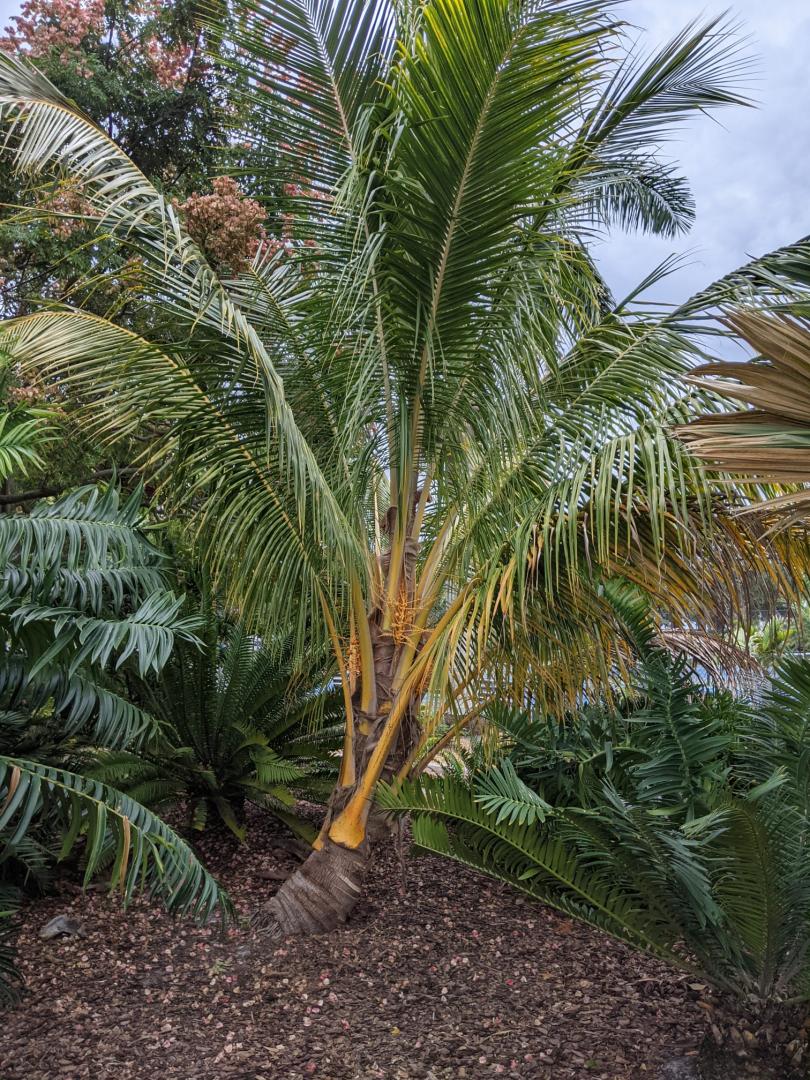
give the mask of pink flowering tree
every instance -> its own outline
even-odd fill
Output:
[[[195,20],[191,6],[181,0],[22,0],[18,11],[0,34],[0,50],[32,61],[61,90],[123,147],[152,181],[181,204],[192,198],[188,213],[200,216],[216,265],[230,272],[251,255],[262,238],[261,223],[264,216],[253,203],[232,222],[225,222],[222,215],[240,202],[234,193],[226,192],[224,201],[210,191],[210,177],[224,171],[221,159],[222,132],[235,116],[231,92],[235,87],[211,42]],[[79,186],[60,182],[26,193],[17,177],[0,176],[0,202],[11,208],[26,204],[35,211],[0,210],[0,312],[7,315],[25,313],[41,298],[75,301],[74,284],[93,266],[101,273],[94,292],[99,311],[109,308],[132,275],[116,272],[129,265],[96,239],[91,243],[92,221]],[[202,222],[212,214],[219,224]],[[207,202],[193,202],[194,192]],[[221,256],[225,249],[234,262]]]
[[[58,59],[62,64],[77,63],[89,74],[90,68],[83,63],[82,49],[87,43],[100,41],[104,30],[105,18],[105,0],[25,0],[18,15],[12,16],[4,35],[0,39],[0,46],[7,52],[22,52],[34,59]]]
[[[200,34],[189,25],[183,33],[180,22],[173,18],[175,5],[157,0],[112,6],[101,0],[23,0],[19,14],[13,16],[0,39],[0,48],[8,52],[18,52],[38,61],[57,62],[67,68],[72,67],[88,80],[98,73],[94,59],[114,56],[122,69],[140,77],[149,72],[161,88],[177,90],[200,73],[191,70],[199,48]]]
[[[217,270],[228,275],[242,269],[265,239],[263,224],[266,215],[257,202],[242,199],[234,180],[210,178],[225,170],[220,160],[223,123],[234,114],[230,96],[235,82],[220,63],[213,45],[194,20],[190,5],[182,0],[23,0],[0,32],[0,50],[31,62],[129,152],[151,181],[175,202]],[[26,188],[25,180],[4,169],[0,181],[0,255],[0,315],[28,314],[44,301],[85,306],[99,313],[117,311],[127,325],[143,331],[143,304],[132,299],[144,285],[140,261],[95,234],[96,216],[78,178],[52,177]],[[120,477],[127,464],[128,452],[103,450],[72,423],[71,414],[80,403],[75,392],[65,399],[58,386],[20,382],[14,372],[4,372],[0,354],[0,413],[31,404],[57,408],[62,436],[42,449],[42,475],[33,470],[17,487],[39,490],[74,486],[114,466]]]

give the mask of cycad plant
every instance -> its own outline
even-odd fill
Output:
[[[711,1013],[714,1036],[738,1053],[783,1049],[794,1066],[805,1061],[810,977],[806,943],[810,927],[810,836],[807,774],[810,704],[810,663],[796,658],[783,664],[757,707],[708,692],[686,673],[684,662],[648,645],[642,655],[635,687],[640,706],[624,716],[585,717],[565,746],[542,736],[543,719],[501,715],[508,755],[497,764],[464,773],[452,767],[445,776],[382,789],[379,799],[387,809],[412,815],[413,840],[424,849],[460,861],[693,974],[730,997],[731,1009],[716,1002]]]
[[[6,326],[3,339],[16,363],[65,389],[80,388],[89,429],[109,439],[144,438],[141,466],[162,502],[187,514],[218,592],[261,635],[292,620],[295,653],[331,651],[346,710],[340,773],[314,852],[268,904],[267,915],[286,932],[326,931],[345,918],[358,898],[367,853],[367,820],[378,779],[407,769],[448,711],[460,725],[494,689],[519,697],[526,685],[569,702],[611,668],[617,645],[591,574],[618,567],[666,599],[676,618],[735,599],[733,548],[779,577],[783,558],[733,522],[706,539],[709,517],[703,476],[665,431],[683,414],[681,374],[691,362],[690,320],[738,289],[737,277],[664,320],[615,304],[587,251],[589,234],[615,224],[675,236],[694,216],[688,185],[657,151],[674,127],[693,113],[737,103],[738,44],[721,22],[692,26],[650,57],[628,54],[612,0],[429,0],[420,4],[387,0],[257,0],[210,6],[210,19],[244,78],[252,130],[233,134],[253,147],[249,194],[282,193],[266,202],[271,238],[237,280],[222,280],[187,233],[180,213],[110,139],[32,67],[7,57],[0,62],[0,120],[10,163],[39,187],[69,177],[82,194],[88,222],[135,260],[131,301],[139,303],[146,336],[76,308],[44,310]],[[93,279],[77,284],[76,298],[92,294]]]
[[[182,600],[167,589],[164,558],[143,533],[139,491],[123,501],[114,487],[81,489],[57,501],[38,504],[29,514],[0,514],[0,870],[0,878],[17,866],[28,876],[41,874],[48,863],[78,853],[87,883],[98,870],[110,870],[110,886],[127,900],[135,889],[145,888],[173,909],[206,916],[227,901],[186,844],[154,814],[121,791],[75,771],[77,746],[87,742],[117,747],[136,746],[150,735],[154,720],[127,697],[126,674],[143,677],[162,668],[177,641],[193,642],[197,620],[181,613]],[[4,976],[8,954],[5,944],[0,951],[0,987],[13,987]]]
[[[0,638],[3,654],[0,689],[3,717],[12,730],[21,719],[29,723],[52,716],[58,721],[62,738],[83,730],[94,742],[122,746],[143,737],[152,720],[128,698],[122,677],[130,663],[141,678],[164,667],[177,640],[194,641],[198,620],[182,613],[183,599],[166,587],[166,560],[142,533],[143,515],[139,490],[123,500],[114,484],[105,489],[88,486],[52,502],[42,501],[29,512],[0,515]]]
[[[248,801],[268,811],[302,838],[313,841],[317,830],[294,809],[298,798],[324,803],[337,777],[342,710],[340,692],[292,669],[287,645],[260,641],[241,624],[227,620],[205,588],[201,600],[197,642],[177,641],[168,662],[157,676],[130,680],[129,689],[156,722],[153,730],[137,749],[97,751],[88,775],[114,785],[153,809],[185,802],[193,829],[203,830],[215,816],[241,840],[245,834],[244,807]]]

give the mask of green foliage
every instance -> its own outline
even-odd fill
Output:
[[[807,629],[810,609],[806,603],[794,614],[776,614],[756,625],[750,632],[749,647],[752,653],[766,670],[774,670],[783,659],[806,650]]]
[[[390,810],[412,813],[414,841],[421,847],[466,863],[629,943],[686,968],[744,1000],[771,1003],[810,999],[810,970],[803,946],[810,928],[810,787],[807,780],[810,757],[810,662],[796,659],[781,666],[758,709],[709,694],[686,678],[684,663],[647,643],[642,652],[637,685],[637,705],[626,716],[612,715],[609,741],[604,713],[589,712],[567,732],[567,744],[543,737],[543,722],[501,715],[502,726],[511,732],[512,752],[498,768],[404,784],[399,791],[383,786],[379,801]]]
[[[85,727],[92,718],[94,739],[120,747],[143,735],[150,721],[122,692],[120,677],[130,667],[143,676],[164,666],[176,640],[195,641],[196,619],[181,615],[182,600],[165,587],[165,557],[145,539],[139,491],[123,501],[114,485],[102,490],[86,487],[53,502],[41,502],[28,514],[0,515],[0,639],[5,661],[0,676],[0,708],[36,716],[52,709],[69,734]]]
[[[181,614],[182,600],[166,588],[167,559],[146,538],[139,491],[124,500],[114,485],[105,489],[83,488],[55,501],[36,504],[30,513],[0,514],[0,865],[2,878],[45,883],[52,862],[78,850],[85,868],[85,881],[112,862],[111,885],[128,900],[134,889],[144,887],[171,908],[206,917],[217,904],[227,911],[228,902],[185,844],[172,830],[127,794],[76,773],[71,766],[83,741],[121,748],[139,745],[155,728],[156,720],[129,698],[127,681],[159,672],[179,640],[196,648],[198,619]],[[2,946],[0,968],[10,963],[6,946]],[[10,976],[0,974],[0,985],[11,987]]]
[[[739,742],[738,729],[747,722],[747,707],[726,693],[706,690],[697,684],[692,663],[682,654],[673,654],[660,642],[649,601],[638,591],[617,579],[603,585],[603,590],[623,632],[636,651],[631,684],[617,690],[612,703],[596,701],[561,716],[548,716],[496,706],[487,715],[502,736],[519,775],[553,804],[587,807],[599,802],[605,782],[623,791],[630,788],[646,801],[658,803],[662,811],[689,820],[705,813],[707,789],[726,778],[732,747]]]
[[[89,774],[129,792],[142,803],[157,807],[185,801],[193,828],[205,829],[212,812],[241,839],[244,834],[244,804],[247,800],[266,809],[307,840],[315,838],[311,826],[293,811],[297,797],[322,802],[336,779],[342,701],[339,692],[317,687],[290,666],[289,647],[281,642],[262,643],[241,624],[227,621],[204,589],[200,611],[200,644],[179,641],[157,678],[132,680],[130,690],[143,703],[158,725],[154,733],[135,751],[100,750]]]
[[[188,847],[167,825],[125,794],[100,783],[62,769],[2,756],[0,760],[0,834],[5,852],[13,851],[38,815],[60,821],[63,840],[59,858],[68,858],[81,836],[85,885],[106,864],[110,847],[115,854],[110,875],[111,891],[119,890],[126,902],[136,889],[145,889],[172,910],[205,919],[218,907],[228,912],[228,901]]]
[[[616,309],[583,241],[590,231],[617,222],[671,235],[688,225],[692,207],[687,187],[657,152],[669,129],[694,112],[740,103],[738,46],[721,23],[692,26],[653,57],[621,56],[622,34],[608,0],[543,5],[492,0],[470,7],[438,0],[426,6],[288,1],[237,5],[230,20],[219,5],[206,13],[206,34],[225,51],[242,93],[232,141],[251,140],[243,187],[261,200],[280,186],[277,237],[234,282],[221,277],[189,234],[162,186],[61,93],[30,66],[6,59],[0,77],[0,109],[17,175],[38,184],[69,176],[78,181],[95,223],[94,237],[138,259],[132,294],[140,320],[133,336],[129,309],[91,316],[92,272],[75,292],[77,310],[41,312],[8,328],[9,350],[22,367],[81,396],[89,433],[125,443],[142,430],[154,435],[144,458],[163,499],[192,516],[218,590],[259,631],[282,623],[295,595],[295,650],[330,645],[329,623],[348,641],[354,595],[369,600],[379,553],[376,524],[391,506],[403,524],[423,489],[420,559],[443,597],[469,596],[434,648],[450,650],[464,639],[495,650],[502,614],[511,630],[528,625],[545,652],[533,675],[568,666],[558,683],[568,691],[579,668],[570,655],[599,639],[599,603],[581,577],[584,565],[634,562],[653,588],[669,545],[679,556],[669,593],[697,591],[688,573],[719,548],[692,549],[706,519],[705,480],[666,431],[682,410],[684,373],[696,353],[686,317],[659,318]],[[437,654],[436,672],[446,672],[454,660]]]
[[[32,469],[42,465],[41,449],[45,434],[42,421],[45,414],[32,410],[17,410],[0,413],[0,480],[5,479],[14,473],[24,476]]]
[[[28,58],[73,102],[131,153],[140,168],[167,191],[182,195],[205,185],[220,154],[223,119],[235,111],[235,78],[224,65],[220,47],[199,27],[196,4],[181,0],[147,6],[127,0],[93,6],[82,0],[73,0],[63,6],[34,3],[30,19],[3,42],[5,50]],[[92,242],[93,226],[85,220],[87,211],[77,187],[60,181],[32,189],[5,173],[0,188],[5,209],[0,227],[0,305],[8,315],[27,311],[44,297],[65,298],[88,271],[97,275],[97,284],[89,301],[96,311],[127,303],[128,258],[108,242]],[[14,209],[27,202],[33,204],[34,213]],[[75,28],[83,22],[85,33]]]
[[[510,824],[527,825],[543,821],[550,807],[540,796],[526,785],[516,774],[514,764],[506,758],[499,767],[493,768],[478,779],[476,789],[476,802],[480,804],[487,813],[496,815],[496,825],[505,822]]]

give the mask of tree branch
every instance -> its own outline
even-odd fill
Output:
[[[73,487],[77,487],[111,478],[114,474],[118,477],[123,477],[134,474],[136,470],[130,467],[125,467],[115,470],[111,468],[98,470],[86,480],[75,484],[70,484],[60,487],[45,486],[27,491],[6,493],[0,493],[0,507],[20,504],[47,497],[56,497]]]

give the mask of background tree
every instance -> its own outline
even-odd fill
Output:
[[[223,121],[232,104],[229,97],[233,85],[212,43],[196,19],[196,4],[181,0],[177,2],[118,0],[26,0],[0,40],[0,48],[30,59],[82,110],[94,119],[164,191],[183,195],[207,186],[223,137]],[[6,223],[0,231],[0,272],[3,276],[2,302],[7,315],[19,312],[48,295],[64,297],[92,263],[105,262],[105,269],[117,271],[94,301],[100,311],[115,299],[128,270],[119,250],[104,247],[82,219],[87,209],[73,184],[58,181],[37,190],[35,196],[45,216],[39,223],[6,209]],[[14,177],[5,176],[2,202],[13,205],[25,200]]]
[[[213,179],[222,164],[227,129],[238,109],[235,79],[224,66],[221,45],[198,23],[197,4],[181,0],[75,0],[26,0],[0,39],[0,48],[31,60],[65,95],[121,144],[165,195],[176,199],[194,234],[221,264],[239,268],[263,238],[266,212],[255,202],[242,199],[233,179]],[[6,315],[24,313],[49,300],[76,304],[100,313],[115,310],[117,319],[136,327],[144,314],[137,258],[101,235],[88,215],[93,213],[74,184],[64,176],[30,186],[7,172],[0,181],[0,310]],[[75,393],[68,397],[63,387],[20,378],[9,369],[0,381],[0,395],[25,396],[29,405],[51,406],[58,431],[52,447],[41,446],[42,466],[31,474],[26,487],[15,474],[6,474],[4,496],[44,496],[110,477],[113,466],[122,482],[127,483],[133,447],[118,446],[113,454],[88,437],[73,416]],[[80,298],[73,294],[81,282],[87,287]]]

